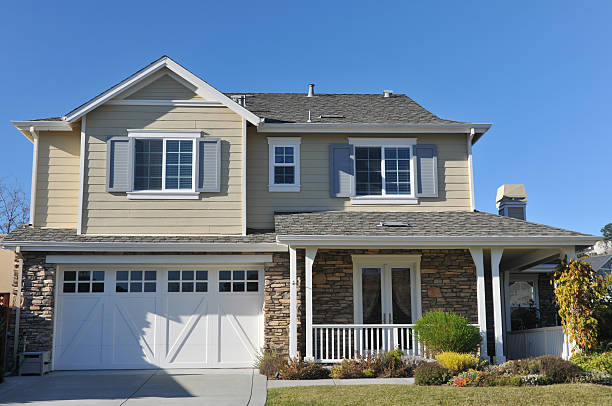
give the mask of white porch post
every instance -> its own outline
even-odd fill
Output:
[[[485,285],[484,271],[483,248],[471,248],[469,249],[476,267],[477,281],[477,296],[478,318],[478,323],[482,338],[481,355],[484,359],[488,358],[487,351],[487,338],[486,334],[487,330],[486,321]]]
[[[313,353],[313,340],[312,317],[312,270],[315,257],[317,252],[317,248],[311,248],[306,248],[305,259],[305,277],[306,323],[306,353],[305,360],[312,361],[314,360]]]
[[[289,247],[290,261],[290,314],[289,337],[289,357],[293,359],[297,357],[297,261],[295,248]]]
[[[492,248],[491,253],[492,289],[493,294],[494,328],[495,339],[496,363],[505,362],[506,358],[504,354],[503,335],[503,320],[502,311],[501,288],[500,272],[499,267],[503,252],[503,249],[499,248]]]

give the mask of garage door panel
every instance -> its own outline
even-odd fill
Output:
[[[207,352],[202,349],[209,346],[209,303],[207,295],[189,295],[172,295],[167,298],[166,327],[167,331],[166,336],[165,363],[178,367],[203,367],[207,362]]]
[[[170,270],[153,271],[139,265],[129,265],[116,269],[92,266],[70,271],[59,272],[59,287],[55,339],[54,360],[56,369],[133,369],[231,367],[251,367],[257,352],[263,344],[263,272],[230,267],[186,268],[178,266]]]

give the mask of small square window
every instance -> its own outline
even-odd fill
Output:
[[[81,281],[89,281],[90,279],[90,271],[78,271],[78,280]]]
[[[87,281],[87,283],[78,283],[78,292],[81,293],[85,293],[90,291],[90,285]]]
[[[101,293],[99,292],[104,292],[104,283],[97,282],[93,282],[95,283],[92,283],[92,292]]]
[[[178,282],[169,282],[168,285],[168,292],[179,292],[180,290],[180,283]]]
[[[129,272],[127,271],[119,271],[115,274],[117,275],[116,278],[119,281],[126,281],[128,280]]]
[[[180,271],[169,271],[168,274],[168,280],[180,280]]]
[[[75,281],[76,279],[76,272],[74,271],[65,271],[64,274],[64,281]]]
[[[231,292],[231,282],[220,282],[219,285],[219,291],[222,292]]]
[[[131,273],[130,277],[132,281],[142,280],[143,275],[141,274],[144,272],[140,271],[131,271]]]
[[[183,282],[182,285],[182,292],[193,292],[194,284],[193,282]]]
[[[145,282],[144,285],[144,292],[156,292],[156,283],[154,282]]]
[[[94,271],[93,274],[93,281],[104,281],[105,277],[105,272],[103,271]]]
[[[75,283],[71,282],[67,283],[64,283],[63,288],[63,292],[66,293],[74,293],[75,291]]]
[[[245,278],[245,271],[233,271],[233,279],[236,280],[244,280]]]
[[[142,283],[140,282],[131,282],[130,285],[130,292],[142,292]]]
[[[156,280],[156,271],[145,271],[145,280],[149,281],[154,280]]]
[[[250,280],[258,280],[258,276],[259,272],[254,270],[251,270],[247,271],[247,279]]]
[[[196,280],[208,280],[208,271],[197,271],[196,274]]]
[[[124,292],[128,292],[128,283],[126,282],[119,282],[117,283],[116,284],[116,292],[119,292],[123,293]]]
[[[231,280],[231,271],[220,271],[219,274],[219,280]]]
[[[250,292],[257,292],[258,290],[258,282],[247,282],[247,291]]]
[[[182,271],[182,280],[193,280],[194,278],[194,271]]]
[[[236,292],[244,292],[245,288],[245,283],[243,282],[234,282],[233,285],[233,291]]]
[[[196,285],[196,292],[207,292],[207,282],[197,282]]]

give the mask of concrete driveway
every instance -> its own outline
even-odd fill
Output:
[[[230,405],[260,406],[265,404],[266,396],[266,378],[253,369],[243,370],[183,370],[161,371],[95,371],[55,372],[43,377],[37,376],[8,377],[0,387],[0,405],[23,405],[27,404],[45,406],[72,405],[87,406],[124,405],[128,406],[143,405],[213,405],[217,406]]]

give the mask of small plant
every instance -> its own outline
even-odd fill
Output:
[[[329,377],[329,370],[318,363],[300,360],[290,360],[280,369],[279,373],[280,379],[293,380],[325,379]]]
[[[498,366],[496,370],[500,373],[508,375],[530,375],[534,374],[543,375],[552,383],[564,383],[572,381],[582,374],[581,368],[571,362],[563,360],[562,358],[553,356],[540,356],[540,357],[510,361]]]
[[[335,379],[351,379],[360,378],[364,377],[364,364],[357,359],[343,359],[341,363],[333,367],[331,371],[330,376]]]
[[[273,350],[266,349],[257,354],[256,359],[254,366],[258,369],[261,374],[266,376],[269,378],[274,378],[280,370],[285,364],[285,359],[277,352]]]
[[[475,352],[478,348],[482,340],[478,327],[471,325],[466,318],[458,314],[439,311],[432,311],[427,313],[415,323],[415,330],[418,335],[419,341],[423,343],[427,349],[435,353],[450,351],[461,353],[468,353]]]
[[[605,372],[598,371],[592,370],[588,370],[574,380],[574,382],[583,383],[590,383],[603,385],[612,386],[612,375]]]
[[[521,376],[521,381],[522,385],[527,386],[539,386],[548,384],[548,380],[545,376],[537,374],[531,374],[527,375]]]
[[[471,354],[459,353],[447,351],[448,352],[443,352],[436,355],[436,360],[439,362],[441,366],[450,370],[455,374],[472,369],[476,369],[479,365],[479,358]]]
[[[425,363],[416,368],[414,372],[415,380],[415,384],[423,386],[434,385],[442,385],[446,383],[451,379],[452,375],[451,371],[443,367],[436,362],[432,362],[430,363]]]
[[[579,354],[572,356],[571,360],[573,363],[586,370],[592,370],[606,372],[609,374],[612,374],[612,352],[602,352],[604,353],[592,354]]]

